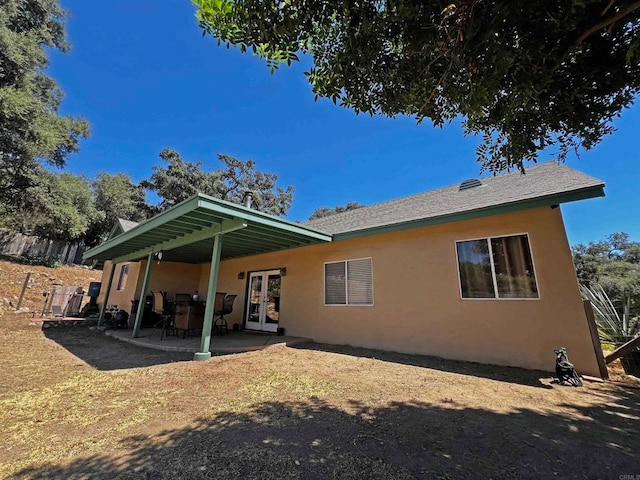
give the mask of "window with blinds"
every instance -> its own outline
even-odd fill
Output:
[[[372,259],[369,258],[325,263],[324,278],[325,282],[325,305],[357,305],[368,306],[373,305],[373,290]]]

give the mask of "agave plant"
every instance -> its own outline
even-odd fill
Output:
[[[622,316],[617,311],[609,297],[600,285],[594,285],[590,287],[581,285],[580,289],[583,298],[591,302],[594,312],[595,318],[599,333],[600,341],[605,342],[617,347],[640,335],[640,318],[628,315],[628,308]]]

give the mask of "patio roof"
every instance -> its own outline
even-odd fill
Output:
[[[240,257],[332,241],[331,235],[322,231],[288,221],[242,206],[201,194],[197,194],[160,214],[124,232],[85,252],[84,259],[102,261],[111,260],[116,263],[138,260],[153,252],[163,251],[163,260],[190,263],[201,263],[211,261],[212,247],[212,238],[217,234],[222,234],[222,242],[221,259]]]

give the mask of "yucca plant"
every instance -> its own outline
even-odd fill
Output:
[[[583,298],[590,301],[593,308],[601,342],[610,344],[615,348],[640,335],[640,317],[630,317],[627,308],[621,316],[617,311],[609,297],[600,285],[595,285],[588,287],[581,284],[580,289]]]

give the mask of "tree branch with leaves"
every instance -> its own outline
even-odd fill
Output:
[[[640,88],[640,12],[638,0],[570,0],[559,2],[520,2],[509,0],[458,0],[448,4],[433,0],[419,2],[366,0],[359,2],[336,0],[319,2],[312,0],[194,0],[201,29],[224,45],[235,45],[264,59],[271,71],[299,60],[301,54],[310,57],[314,65],[305,73],[317,100],[321,96],[355,112],[394,117],[403,114],[439,126],[461,117],[466,134],[479,135],[483,141],[476,151],[483,170],[498,172],[538,160],[543,151],[562,161],[570,152],[591,148],[614,131],[611,120],[632,104]]]

